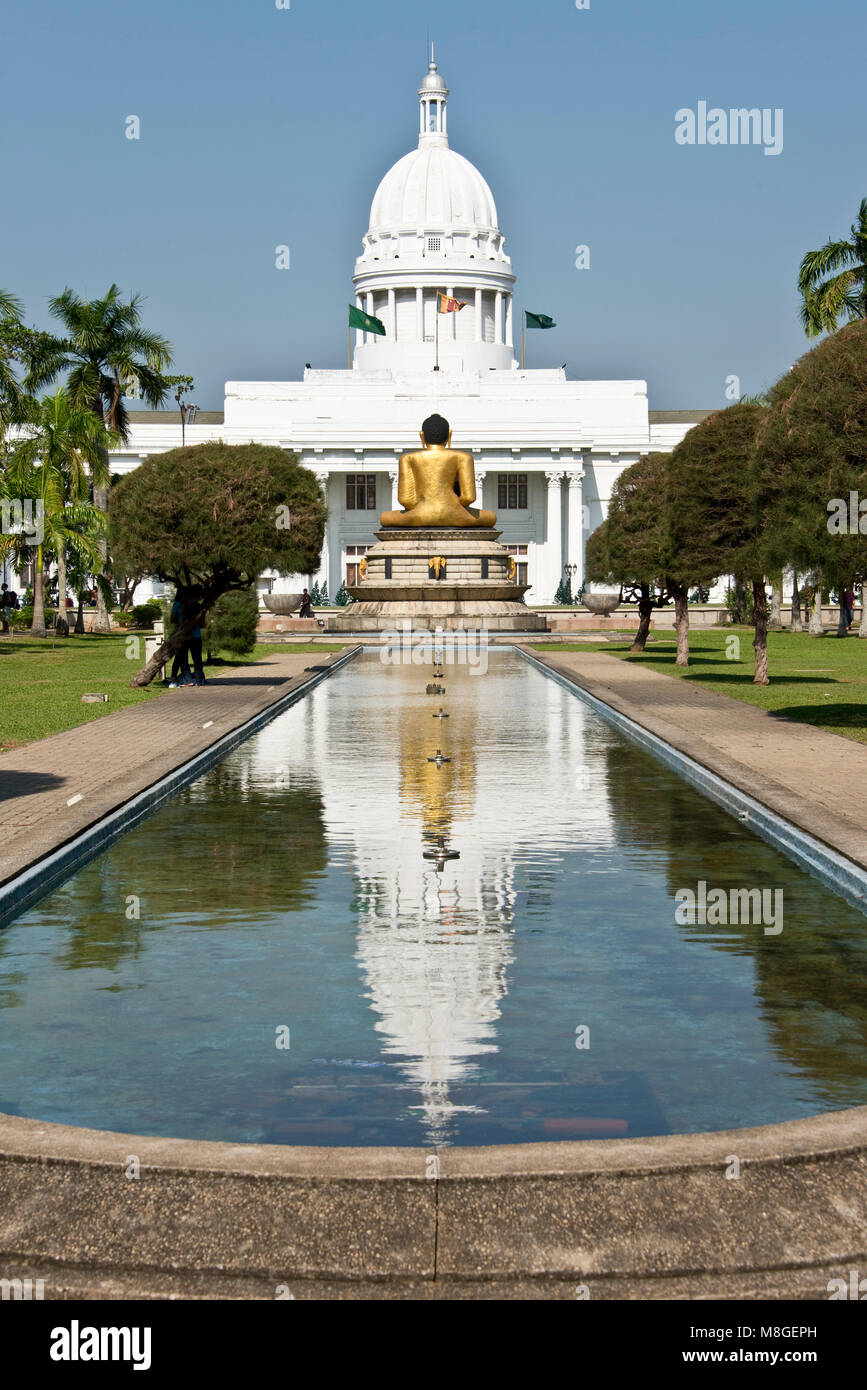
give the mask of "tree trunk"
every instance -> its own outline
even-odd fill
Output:
[[[650,590],[648,585],[641,585],[641,595],[638,606],[639,626],[629,652],[644,652],[650,627],[654,604],[650,596]]]
[[[769,620],[769,627],[778,631],[782,626],[782,618],[781,614],[783,593],[783,577],[780,575],[774,578]],[[753,586],[754,600],[755,598],[755,582]]]
[[[754,685],[769,685],[767,646],[767,637],[769,622],[769,610],[763,577],[752,580],[753,599],[754,637],[753,643],[755,659],[754,666]]]
[[[808,629],[809,634],[813,636],[824,636],[824,629],[822,623],[822,604],[823,596],[821,587],[817,585],[815,591]]]
[[[793,575],[793,589],[791,619],[791,632],[803,632],[803,624],[801,614],[801,598],[798,586],[798,576],[796,572]]]
[[[85,629],[83,611],[83,591],[79,591],[78,597],[77,614],[74,630],[74,633],[78,635],[85,635]]]
[[[55,622],[55,628],[59,635],[68,636],[69,629],[66,604],[67,576],[65,548],[61,544],[57,553],[57,571],[58,603],[57,616]]]
[[[216,596],[208,601],[196,614],[187,618],[177,625],[143,668],[137,672],[130,683],[133,688],[143,688],[150,684],[160,670],[175,654],[188,639],[196,626],[204,623],[206,613],[216,600]]]
[[[689,666],[689,625],[688,594],[686,588],[680,588],[675,597],[675,621],[677,644],[676,666]]]
[[[867,638],[867,581],[861,587],[861,620],[858,635],[861,638]]]
[[[37,550],[34,568],[33,599],[33,615],[30,633],[32,637],[44,638],[46,634],[44,603],[43,547],[39,545]]]
[[[96,588],[96,612],[92,628],[93,632],[106,633],[111,633],[111,616],[101,587],[97,583]],[[108,488],[94,488],[94,503],[102,512],[107,512],[108,502]],[[108,566],[107,540],[103,537],[98,542],[100,558],[100,572],[105,576]]]
[[[846,611],[842,598],[839,605],[839,621],[836,636],[840,638],[846,638],[848,631]]]
[[[111,616],[101,589],[97,583],[96,590],[96,612],[92,628],[94,632],[111,633]],[[110,481],[105,485],[93,485],[93,504],[107,514]],[[100,573],[105,575],[108,568],[108,552],[107,539],[103,537],[97,542],[100,558]],[[103,424],[105,419],[101,394],[97,394],[91,402],[91,409]],[[109,464],[108,451],[101,448],[99,452],[103,468],[107,475]]]

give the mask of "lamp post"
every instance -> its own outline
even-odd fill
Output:
[[[563,568],[568,581],[569,600],[570,604],[574,602],[571,585],[573,577],[577,575],[579,571],[579,565],[566,563]]]

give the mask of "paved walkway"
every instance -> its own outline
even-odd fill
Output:
[[[698,688],[685,680],[662,674],[604,653],[537,651],[527,646],[533,656],[824,843],[867,869],[867,746],[804,724],[791,722],[743,702]]]
[[[209,676],[207,686],[167,690],[160,699],[137,705],[75,728],[0,754],[0,790],[2,837],[0,848],[0,885],[109,813],[311,678],[309,667],[330,665],[344,653],[273,653],[252,665]]]

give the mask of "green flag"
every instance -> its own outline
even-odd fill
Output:
[[[379,319],[369,315],[355,306],[349,305],[349,326],[379,335],[386,335],[386,329],[383,323]]]
[[[556,327],[556,324],[550,316],[543,314],[535,314],[525,310],[526,328],[547,329]]]

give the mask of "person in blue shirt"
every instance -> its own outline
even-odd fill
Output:
[[[197,686],[203,686],[206,682],[202,660],[202,634],[200,625],[197,621],[188,641],[188,651],[193,667],[193,671],[190,683]],[[183,612],[185,616],[190,617],[199,612],[203,594],[199,587],[190,591],[187,601],[183,606]]]
[[[189,642],[184,642],[177,651],[174,658],[169,683],[170,688],[192,684],[192,678],[189,667]],[[176,628],[181,620],[183,605],[180,593],[175,599],[171,609],[170,620],[173,628]]]

